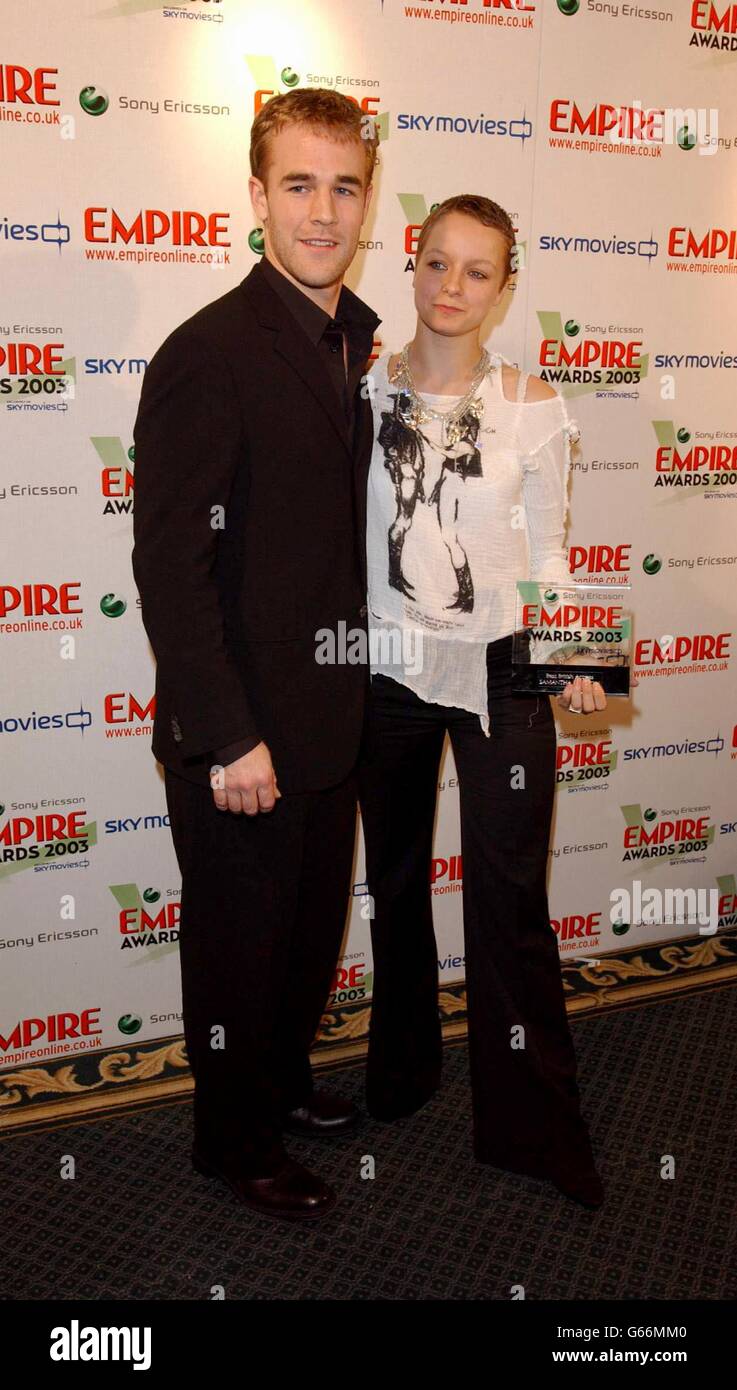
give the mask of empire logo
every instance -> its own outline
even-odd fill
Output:
[[[560,942],[564,943],[584,941],[589,942],[598,940],[600,934],[601,912],[591,912],[586,915],[578,914],[570,914],[557,919],[551,918],[550,923]]]
[[[710,227],[705,231],[698,234],[684,226],[674,226],[669,229],[667,245],[668,256],[685,260],[696,260],[704,262],[723,260],[732,261],[737,260],[737,228]]]
[[[433,858],[431,864],[430,880],[432,893],[436,895],[462,891],[462,857],[459,853],[445,858]]]
[[[80,614],[84,611],[79,601],[79,591],[82,581],[69,581],[57,586],[40,582],[25,584],[19,587],[12,585],[0,585],[0,619],[5,619],[13,613],[28,617],[39,617],[46,615]]]
[[[730,647],[731,631],[717,634],[668,635],[657,638],[653,637],[640,638],[634,645],[634,662],[642,674],[649,674],[650,668],[683,666],[687,671],[691,663],[701,664],[710,660],[720,662],[718,669],[726,669],[731,655]]]
[[[538,352],[538,361],[545,380],[562,384],[589,385],[598,387],[613,388],[625,384],[637,384],[647,375],[649,357],[643,351],[644,343],[638,338],[625,339],[606,335],[582,337],[582,324],[575,316],[564,320],[560,311],[546,310],[537,313],[541,336]]]
[[[690,46],[716,49],[720,51],[737,51],[737,3],[718,4],[711,0],[692,0],[690,16],[690,23],[693,31],[689,41]]]
[[[706,490],[712,491],[718,488],[737,484],[737,444],[723,442],[693,443],[693,432],[684,426],[677,427],[672,420],[656,420],[652,423],[657,442],[654,460],[654,486],[663,487]]]
[[[477,10],[481,9],[486,10],[501,11],[514,14],[533,13],[537,12],[537,3],[533,0],[449,0],[450,5]],[[438,0],[422,0],[428,4],[435,4]]]
[[[104,696],[104,719],[109,736],[116,737],[132,731],[136,733],[140,730],[144,734],[149,732],[155,716],[156,702],[155,695],[152,695],[146,703],[139,701],[133,693],[129,692],[110,692]]]
[[[569,550],[569,568],[572,576],[589,575],[625,575],[630,573],[630,562],[631,542],[614,546],[605,544],[585,546],[572,545]]]
[[[598,781],[606,781],[617,766],[617,752],[613,750],[611,738],[596,741],[562,742],[558,744],[556,756],[556,783],[567,785]]]
[[[537,591],[534,601],[523,602],[521,620],[523,627],[530,629],[531,636],[535,641],[557,643],[584,640],[583,633],[587,632],[586,642],[599,641],[603,647],[605,642],[615,645],[629,625],[620,605],[608,599],[602,603],[587,602],[585,595],[577,596],[574,601],[568,602],[553,591],[545,593],[541,600]],[[536,585],[532,584],[531,588],[536,592]]]
[[[40,1041],[50,1044],[59,1043],[71,1039],[76,1040],[101,1035],[102,1029],[96,1026],[99,1022],[100,1006],[84,1009],[81,1013],[71,1012],[64,1012],[52,1014],[44,1018],[30,1017],[19,1020],[9,1033],[0,1032],[0,1050],[4,1053],[28,1048]]]
[[[41,867],[53,860],[56,867],[59,860],[85,854],[96,841],[96,824],[87,822],[87,815],[83,809],[67,812],[46,812],[32,816],[18,815],[9,818],[0,825],[0,877],[12,871],[10,867],[25,862],[28,866]]]
[[[19,64],[0,64],[0,102],[9,105],[55,107],[61,106],[60,100],[52,94],[57,91],[55,79],[58,75],[58,69],[49,67],[43,68],[27,69]]]
[[[581,108],[576,101],[569,98],[557,98],[551,102],[549,112],[549,129],[552,133],[593,138],[608,138],[612,131],[622,140],[659,144],[664,140],[663,123],[665,112],[663,108],[644,109],[639,106],[614,105],[610,103],[596,103],[588,108]]]
[[[719,894],[718,906],[719,920],[719,928],[737,927],[737,879],[733,873],[717,876],[716,881]]]
[[[180,901],[176,900],[161,901],[161,891],[149,886],[141,893],[135,883],[110,886],[110,890],[120,909],[117,921],[121,950],[133,950],[137,948],[163,945],[174,946],[179,938]]]
[[[168,245],[178,247],[230,247],[232,243],[227,237],[229,212],[202,213],[194,210],[148,208],[140,210],[128,220],[114,209],[104,206],[90,206],[84,209],[84,240],[91,244],[114,244],[155,246],[157,242],[165,240]]]
[[[373,979],[373,974],[366,974],[366,965],[365,960],[358,960],[350,963],[345,963],[337,966],[332,982],[328,1002],[328,1008],[339,1004],[354,1003],[366,998]]]
[[[16,341],[0,342],[0,372],[5,371],[11,376],[25,377],[30,375],[39,376],[59,376],[65,374],[64,359],[64,345],[55,341],[40,345],[32,342]]]
[[[710,823],[708,814],[696,817],[676,815],[674,820],[669,815],[660,820],[658,812],[652,808],[643,809],[639,803],[620,807],[626,824],[623,834],[623,861],[661,857],[675,858],[687,854],[695,855],[704,852],[714,840],[716,826]]]
[[[101,462],[100,485],[102,496],[106,499],[102,511],[104,516],[116,516],[132,513],[133,507],[134,474],[132,466],[135,458],[134,445],[125,450],[120,437],[91,437],[91,442]]]
[[[398,196],[406,221],[403,234],[403,248],[405,256],[409,257],[404,267],[405,272],[410,271],[414,273],[417,242],[422,225],[432,211],[438,206],[437,202],[427,205],[424,195],[399,193]]]

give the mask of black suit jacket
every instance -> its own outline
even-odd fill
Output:
[[[316,659],[318,630],[366,629],[365,494],[374,432],[368,393],[356,392],[354,439],[334,388],[312,343],[264,276],[259,261],[241,283],[179,325],[155,353],[146,370],[134,429],[135,473],[132,568],[141,599],[143,622],[157,661],[153,754],[171,770],[208,787],[211,750],[255,734],[269,745],[281,791],[311,790],[334,785],[350,772],[357,758],[368,678],[368,664],[320,664]],[[366,312],[369,329],[381,320],[344,286],[341,294]]]

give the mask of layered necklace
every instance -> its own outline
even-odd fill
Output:
[[[429,406],[416,390],[408,360],[408,343],[400,353],[397,365],[388,378],[391,383],[399,387],[397,412],[403,424],[414,431],[420,433],[422,424],[430,420],[438,420],[441,425],[441,444],[451,446],[457,443],[463,432],[463,420],[469,413],[480,423],[484,406],[483,398],[479,393],[484,379],[496,366],[486,349],[482,349],[481,356],[474,368],[471,386],[459,401],[450,409],[438,410]]]

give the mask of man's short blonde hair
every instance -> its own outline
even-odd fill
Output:
[[[342,93],[319,87],[297,88],[269,99],[256,116],[251,127],[250,158],[251,174],[266,186],[269,164],[269,140],[289,124],[302,124],[310,127],[315,131],[339,141],[358,141],[365,152],[366,167],[365,188],[371,184],[377,154],[378,134],[373,117],[364,114],[357,105]]]

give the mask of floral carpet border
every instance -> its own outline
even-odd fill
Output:
[[[126,1113],[130,1110],[190,1101],[193,1085],[182,1034],[70,1057],[55,1063],[44,1062],[0,1071],[0,1137]],[[672,940],[560,963],[570,1021],[600,1012],[672,1000],[679,996],[737,984],[737,930],[711,936]],[[366,1049],[370,1002],[358,1002],[327,1013],[312,1057],[316,1069],[332,1069],[361,1058]],[[465,983],[461,981],[443,985],[439,998],[445,1042],[460,1043],[466,1035]]]

